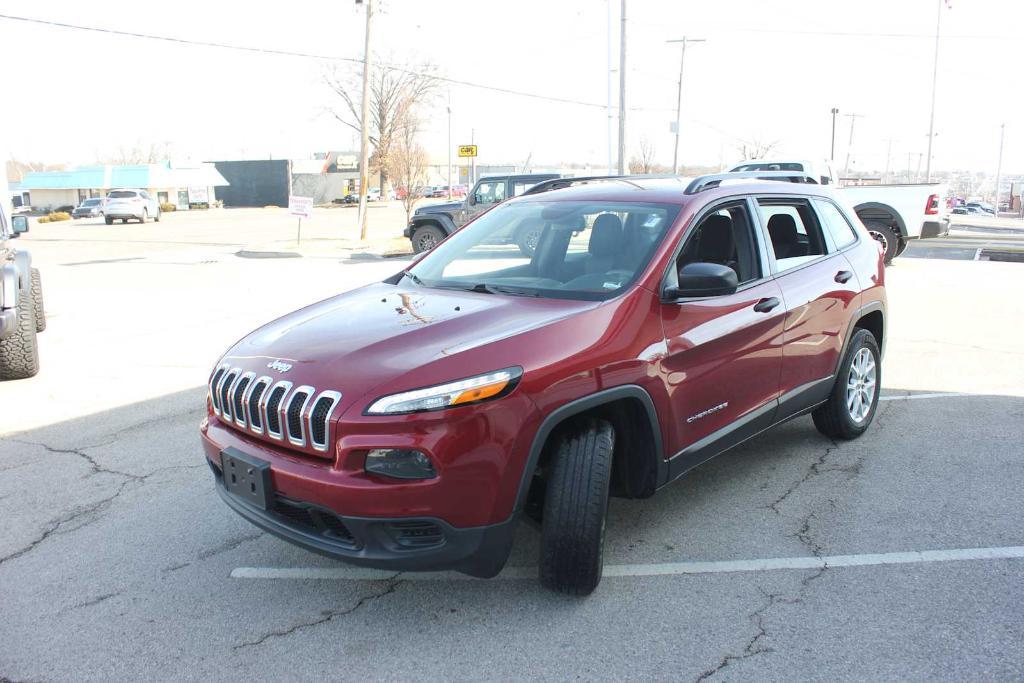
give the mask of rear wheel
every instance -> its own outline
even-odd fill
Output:
[[[144,224],[147,222],[148,218],[148,210],[144,209],[143,213],[139,219],[140,224]]]
[[[162,212],[159,208],[154,218],[154,222],[160,222]]]
[[[544,503],[540,565],[540,579],[543,585],[558,592],[581,596],[591,594],[601,580],[603,563],[603,550],[614,445],[614,430],[608,422],[589,418],[561,442],[550,466]]]
[[[899,245],[899,238],[895,231],[888,225],[879,221],[869,221],[864,222],[870,235],[881,244],[884,252],[884,264],[889,265],[896,256]]]
[[[35,328],[37,333],[46,330],[46,321],[44,309],[42,288],[40,271],[36,268],[31,268],[31,279],[30,294],[35,316]]]
[[[413,233],[412,238],[412,245],[415,252],[419,253],[430,250],[446,237],[443,232],[439,227],[432,225],[426,225],[417,228]]]
[[[112,225],[114,221],[115,220],[111,217],[104,217],[105,224],[108,225]]]
[[[831,394],[827,402],[812,412],[812,418],[817,429],[826,436],[850,440],[862,435],[872,421],[877,408],[881,379],[880,354],[878,345],[872,333],[865,329],[857,329],[852,337]]]
[[[23,379],[35,376],[39,369],[39,361],[36,328],[35,314],[29,290],[19,296],[17,307],[17,327],[13,334],[0,341],[0,380]]]

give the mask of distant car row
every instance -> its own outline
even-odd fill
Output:
[[[964,215],[974,215],[991,216],[995,215],[995,209],[989,204],[981,202],[969,202],[964,205],[955,206],[951,210],[951,214]]]
[[[380,188],[371,188],[367,193],[367,202],[385,201],[384,200],[392,201],[406,198],[407,192],[404,188],[392,189],[382,195]],[[416,197],[427,198],[448,198],[448,186],[443,184],[438,186],[425,186],[416,188],[414,192]],[[356,204],[359,200],[358,192],[348,192],[344,197],[333,201],[342,204]],[[466,196],[468,189],[468,185],[453,185],[451,189],[452,196],[461,198]]]

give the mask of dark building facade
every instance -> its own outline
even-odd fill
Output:
[[[271,205],[284,207],[288,205],[290,182],[290,162],[286,160],[239,160],[235,161],[212,161],[218,172],[231,184],[215,189],[216,198],[222,201],[225,207],[261,207]]]

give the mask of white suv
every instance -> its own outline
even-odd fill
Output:
[[[111,225],[116,218],[125,223],[130,219],[135,219],[144,224],[150,217],[159,222],[161,215],[159,202],[146,191],[138,189],[120,189],[110,191],[104,200],[102,209],[106,224]]]

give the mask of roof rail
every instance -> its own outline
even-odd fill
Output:
[[[815,178],[807,173],[784,171],[752,171],[750,172],[738,172],[711,174],[700,176],[692,180],[685,190],[685,194],[695,194],[704,190],[718,187],[722,181],[743,179],[772,180],[786,182],[808,184],[817,184]]]
[[[568,177],[557,178],[543,181],[533,186],[519,196],[531,195],[569,187],[579,184],[586,184],[596,182],[621,181],[627,183],[633,180],[644,179],[679,178],[679,176],[670,174],[638,174],[636,175],[616,175]]]

